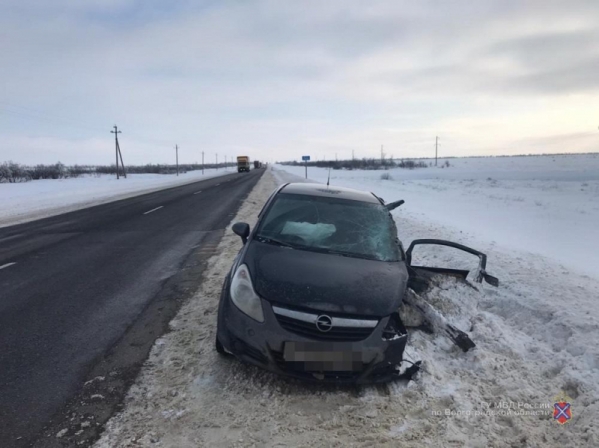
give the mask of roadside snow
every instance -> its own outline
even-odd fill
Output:
[[[22,183],[0,183],[0,227],[11,225],[59,214],[159,190],[224,175],[233,173],[232,169],[226,170],[206,169],[204,176],[200,170],[183,173],[179,176],[154,174],[128,174],[127,178],[122,178],[118,180],[113,175],[86,176],[77,178],[50,180],[38,180]]]
[[[423,369],[415,382],[350,388],[323,387],[283,379],[236,361],[219,357],[213,349],[218,301],[222,281],[242,243],[228,229],[195,297],[184,305],[171,324],[172,331],[159,340],[126,399],[124,411],[112,418],[95,448],[130,447],[283,447],[457,446],[484,447],[599,446],[599,361],[598,280],[569,272],[550,260],[535,255],[515,254],[501,246],[409,215],[404,209],[393,211],[404,243],[421,236],[455,239],[489,253],[489,272],[501,278],[500,289],[485,286],[475,289],[448,281],[441,284],[431,298],[449,320],[470,334],[478,348],[464,354],[446,338],[411,331],[407,358],[423,360]],[[266,172],[232,221],[254,222],[263,202],[278,183],[289,178],[284,172]],[[562,391],[572,398],[573,420],[562,427],[551,419],[554,397]],[[433,260],[436,253],[424,253],[423,260]]]

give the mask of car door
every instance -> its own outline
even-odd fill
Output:
[[[499,285],[499,280],[486,272],[487,256],[482,252],[455,242],[437,239],[418,239],[412,241],[406,252],[406,263],[410,272],[410,287],[415,290],[422,289],[428,283],[427,280],[433,275],[445,275],[459,278],[465,280],[474,269],[473,281],[480,283],[485,282],[496,287]],[[414,256],[415,249],[421,249],[426,247],[429,253],[434,253],[441,248],[452,248],[472,256],[472,266],[470,269],[461,267],[434,266],[435,262],[420,263],[416,261]]]

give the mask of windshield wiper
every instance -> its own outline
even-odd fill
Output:
[[[264,236],[258,236],[256,237],[259,241],[271,244],[285,247],[296,248],[297,246],[290,243]]]
[[[309,251],[310,250],[317,252],[336,255],[353,258],[359,258],[378,261],[379,259],[376,257],[371,255],[342,251],[328,248],[316,247],[310,247]]]
[[[337,250],[323,247],[313,246],[309,246],[298,244],[294,244],[276,239],[260,235],[255,238],[262,242],[275,245],[321,253],[336,255],[352,258],[358,258],[371,260],[380,261],[376,256],[365,254],[355,253]]]
[[[343,256],[353,258],[359,258],[378,261],[378,258],[374,256],[365,254],[340,251],[334,250],[328,250],[327,253]]]

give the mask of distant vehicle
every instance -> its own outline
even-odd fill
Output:
[[[254,163],[254,168],[257,169],[261,168],[262,167],[262,163],[259,161],[255,160]]]
[[[237,159],[237,168],[239,173],[244,172],[249,172],[250,170],[250,160],[248,156],[238,156]]]
[[[475,346],[467,334],[452,325],[429,303],[413,292],[423,292],[429,288],[431,278],[439,275],[456,277],[465,281],[470,271],[433,267],[416,266],[411,263],[413,248],[418,245],[431,244],[454,247],[478,257],[479,264],[475,281],[486,281],[497,287],[499,281],[486,273],[486,255],[462,245],[442,240],[414,240],[405,253],[390,211],[402,204],[403,200],[387,203],[370,192],[306,183],[291,183],[278,188],[266,202],[252,231],[247,223],[237,222],[232,229],[244,243],[224,281],[219,304],[216,341],[216,351],[223,355],[231,354],[241,360],[280,374],[313,381],[363,383],[387,381],[394,378],[411,378],[421,365],[419,361],[401,372],[404,362],[403,354],[408,338],[407,328],[419,329],[421,325],[408,325],[407,316],[400,316],[400,306],[403,302],[422,315],[430,328],[445,335],[466,352]]]

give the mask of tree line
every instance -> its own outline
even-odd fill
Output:
[[[330,168],[336,170],[342,169],[353,170],[377,170],[395,168],[402,168],[411,169],[428,167],[429,165],[423,161],[417,161],[406,159],[389,159],[367,158],[356,159],[333,161],[310,161],[306,163],[310,167]],[[292,161],[278,162],[283,165],[298,166],[305,166],[306,162]]]
[[[98,175],[107,174],[116,175],[116,169],[115,165],[74,165],[68,166],[60,162],[53,164],[39,164],[32,166],[23,165],[11,161],[0,163],[0,183],[11,183],[26,182],[31,180],[48,179],[56,179],[77,178],[86,175]],[[167,164],[147,164],[145,165],[130,165],[126,167],[126,172],[133,174],[176,174],[176,166]],[[188,171],[201,170],[202,164],[179,164],[179,173],[184,173]],[[219,168],[227,166],[235,166],[235,163],[205,164],[204,169]]]

